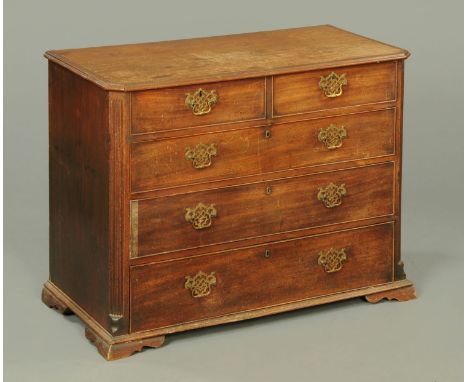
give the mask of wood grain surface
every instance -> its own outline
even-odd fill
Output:
[[[208,114],[200,115],[195,115],[185,102],[188,93],[193,93],[200,89],[198,85],[132,93],[132,133],[136,134],[177,129],[187,129],[198,126],[265,119],[265,78],[253,79],[206,84],[201,87],[207,91],[215,90],[218,98]]]
[[[188,193],[169,197],[140,200],[138,204],[137,232],[138,251],[132,256],[141,256],[215,244],[318,226],[393,214],[394,172],[393,161],[383,164],[332,172],[328,172],[269,182],[263,182],[202,192]],[[214,204],[218,215],[212,218],[212,224],[209,228],[195,230],[185,219],[186,208],[194,208],[200,202],[206,205]],[[326,208],[323,203],[317,199],[318,190],[332,182],[338,185],[345,184],[347,193],[343,198],[340,207]],[[271,194],[267,194],[267,187],[271,187]]]
[[[405,50],[345,31],[330,25],[317,26],[242,34],[140,44],[48,51],[45,55],[48,59],[59,63],[77,74],[86,78],[109,90],[139,90],[244,78],[249,78],[275,74],[297,72],[316,69],[407,58],[410,54]]]
[[[109,284],[109,175],[108,158],[109,152],[108,129],[108,110],[107,93],[93,84],[75,75],[56,64],[50,62],[49,69],[49,200],[50,222],[50,280],[69,295],[104,327],[108,326],[109,300],[110,289]]]
[[[393,225],[390,223],[362,229],[288,241],[210,256],[204,256],[178,261],[152,264],[131,268],[131,331],[134,332],[224,315],[308,298],[392,281],[393,242]],[[208,296],[194,298],[189,290],[183,287],[187,276],[194,276],[201,271],[207,273],[215,272],[216,282]],[[327,273],[318,263],[319,251],[327,251],[332,247],[346,249],[347,258],[339,272]],[[265,258],[265,250],[270,250],[270,256]]]
[[[302,73],[277,76],[273,77],[273,115],[277,116],[310,112],[319,110],[339,108],[339,107],[382,102],[395,100],[396,94],[396,61],[381,64],[363,65],[333,69],[328,69]],[[333,71],[339,75],[346,74],[347,84],[343,86],[342,95],[332,98],[326,96],[319,86],[320,78],[328,76]]]
[[[292,123],[270,125],[259,127],[172,139],[131,143],[131,173],[132,191],[137,192],[171,186],[186,185],[197,183],[272,172],[322,164],[370,158],[394,154],[395,124],[395,108],[378,111],[338,116]],[[198,169],[194,167],[191,161],[185,158],[186,148],[194,148],[200,144],[214,144],[218,153],[211,158],[212,164],[208,167]],[[345,127],[347,134],[341,147],[329,150],[317,137],[322,129],[326,129],[332,124]],[[271,133],[270,138],[266,137],[267,130]]]

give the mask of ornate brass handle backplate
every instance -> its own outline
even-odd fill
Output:
[[[211,111],[211,107],[217,102],[218,98],[216,91],[212,90],[208,91],[200,88],[193,93],[186,93],[186,98],[185,102],[187,106],[191,109],[194,115],[202,115],[207,114]]]
[[[192,297],[197,298],[203,297],[209,295],[211,292],[211,287],[216,285],[217,280],[214,271],[209,274],[204,272],[200,271],[194,276],[185,276],[185,289],[190,290]]]
[[[210,227],[212,223],[212,218],[217,216],[217,211],[214,204],[206,205],[200,202],[195,207],[191,208],[186,208],[185,216],[185,220],[190,223],[191,223],[194,229],[202,229]]]
[[[322,266],[327,273],[331,273],[339,271],[342,269],[343,262],[347,259],[346,249],[344,248],[337,249],[333,247],[326,251],[320,251],[318,259],[318,264]]]
[[[326,187],[320,187],[317,195],[317,199],[323,202],[324,206],[328,208],[333,208],[341,205],[342,201],[342,197],[346,195],[347,191],[345,185],[346,184],[337,185],[333,183],[329,183]]]
[[[213,143],[209,144],[205,144],[201,143],[193,147],[187,147],[185,153],[185,158],[191,161],[194,168],[199,169],[205,168],[211,166],[212,162],[212,157],[217,155],[218,151],[216,146]]]
[[[334,124],[330,124],[327,128],[321,128],[318,134],[318,140],[325,145],[326,148],[330,150],[340,148],[343,143],[343,139],[347,137],[347,132],[345,126],[338,126]]]
[[[332,71],[327,77],[320,76],[319,86],[326,96],[330,98],[341,96],[343,91],[343,86],[347,85],[346,73],[339,75]]]

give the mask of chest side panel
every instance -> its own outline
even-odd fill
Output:
[[[50,280],[101,324],[107,325],[108,299],[109,218],[108,213],[109,202],[108,133],[107,93],[98,87],[51,62],[49,68],[49,177],[50,199]]]

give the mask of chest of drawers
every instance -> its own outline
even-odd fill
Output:
[[[406,279],[400,254],[401,156],[403,89],[403,63],[409,52],[327,25],[323,26],[155,43],[54,51],[45,54],[49,62],[50,251],[50,276],[42,291],[43,302],[63,313],[75,313],[86,323],[86,334],[106,359],[120,359],[144,348],[160,346],[169,333],[242,320],[354,297],[364,297],[371,302],[387,299],[408,300],[415,297],[413,284]]]

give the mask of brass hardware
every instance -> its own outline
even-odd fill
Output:
[[[130,203],[130,223],[131,229],[130,252],[130,258],[134,258],[138,256],[138,221],[139,207],[138,200],[132,200]]]
[[[317,196],[318,200],[323,202],[324,206],[328,208],[332,208],[341,205],[342,201],[342,196],[345,196],[347,192],[345,184],[338,185],[331,183],[324,187],[320,187]]]
[[[267,258],[269,258],[271,255],[271,251],[268,249],[266,249],[264,253],[264,257]]]
[[[343,91],[342,87],[347,84],[346,73],[339,75],[332,71],[327,77],[320,76],[319,86],[326,96],[330,98],[341,96]]]
[[[214,204],[206,205],[200,202],[196,207],[192,208],[186,208],[185,219],[187,222],[191,223],[194,229],[202,229],[210,227],[212,223],[212,217],[217,217],[217,211]]]
[[[185,289],[190,290],[192,297],[197,298],[203,297],[209,295],[211,292],[211,287],[216,284],[217,280],[215,276],[215,272],[211,272],[210,274],[204,273],[206,272],[199,271],[194,277],[188,276],[185,277]]]
[[[344,125],[339,127],[334,124],[330,124],[327,128],[321,128],[318,134],[318,140],[325,145],[326,149],[335,149],[341,147],[343,143],[343,138],[347,137],[347,133],[346,129]]]
[[[270,129],[266,129],[264,133],[265,138],[267,139],[271,138],[272,134]]]
[[[211,111],[211,107],[217,102],[218,98],[216,91],[214,90],[207,91],[201,88],[200,88],[193,93],[186,93],[186,98],[185,102],[187,106],[191,109],[194,115],[202,115],[207,114]]]
[[[342,263],[347,259],[346,248],[337,249],[333,248],[333,247],[326,251],[320,251],[318,259],[318,264],[322,266],[327,273],[331,273],[339,271],[342,269]]]
[[[199,143],[194,148],[190,147],[186,147],[185,158],[191,161],[194,168],[199,169],[205,168],[211,166],[212,162],[212,157],[218,154],[217,148],[214,143],[208,144]]]
[[[269,185],[267,187],[266,185],[265,193],[268,195],[272,194],[272,187],[273,186]]]

